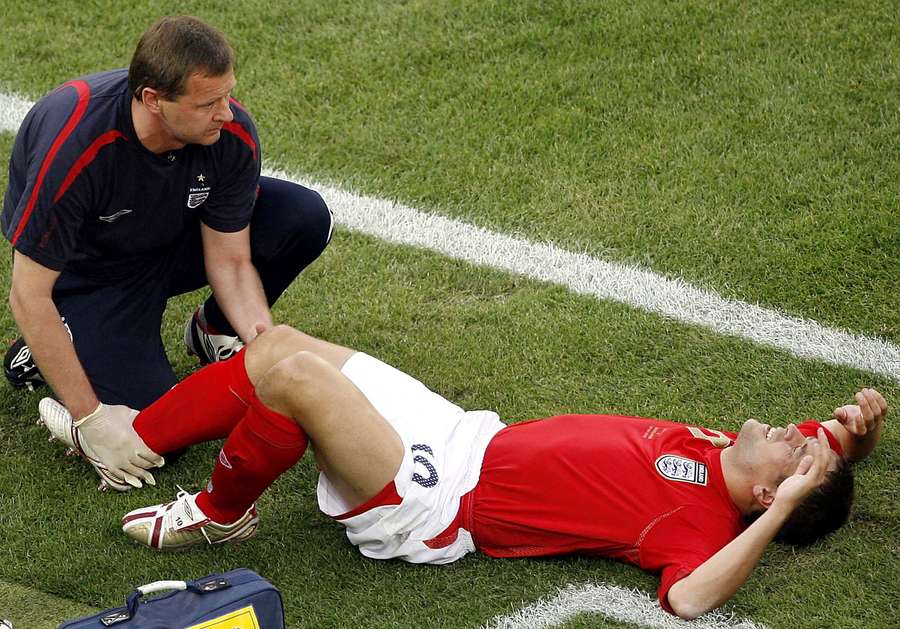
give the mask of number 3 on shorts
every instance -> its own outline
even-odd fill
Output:
[[[411,447],[413,455],[413,462],[420,464],[428,471],[429,475],[425,477],[415,471],[411,480],[426,488],[431,488],[436,486],[439,480],[436,468],[429,459],[422,454],[417,454],[417,452],[424,452],[433,457],[434,455],[432,450],[428,445],[422,444],[416,444]]]

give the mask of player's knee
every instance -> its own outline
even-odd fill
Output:
[[[279,324],[267,330],[258,336],[250,343],[245,351],[245,367],[251,380],[255,383],[270,369],[286,356],[299,350],[301,345],[303,334],[287,325]]]
[[[301,345],[304,334],[286,324],[278,324],[265,331],[254,339],[248,347],[248,354],[254,354],[261,357],[270,355],[273,359],[271,367],[288,353],[293,353],[301,350]]]
[[[278,324],[268,329],[255,338],[248,347],[248,352],[251,350],[258,353],[264,352],[271,353],[274,348],[290,343],[293,339],[301,334],[299,331],[285,324]]]
[[[316,395],[320,388],[318,385],[329,366],[323,359],[308,351],[299,351],[279,361],[268,370],[256,385],[256,394],[263,403],[281,413],[293,415],[293,406],[303,403],[304,398]]]

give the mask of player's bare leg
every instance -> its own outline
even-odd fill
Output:
[[[312,351],[300,351],[282,359],[265,373],[257,383],[257,395],[266,406],[296,421],[314,445],[318,465],[351,508],[360,505],[378,494],[396,475],[403,458],[403,445],[400,437],[349,379],[340,372],[335,363],[343,364],[352,352],[345,357],[338,353],[330,353],[331,361]]]

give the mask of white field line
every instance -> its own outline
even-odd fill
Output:
[[[498,233],[460,221],[428,213],[387,200],[371,197],[267,168],[265,174],[295,181],[319,191],[334,213],[338,223],[350,229],[396,243],[427,249],[474,264],[496,268],[537,280],[559,284],[576,293],[619,302],[689,324],[703,326],[721,334],[743,338],[759,344],[785,350],[799,357],[861,369],[900,381],[900,348],[884,340],[822,326],[813,321],[787,315],[757,305],[726,298],[691,285],[680,279],[670,279],[635,266],[601,260],[582,253],[571,252],[548,243],[538,243]],[[32,103],[19,96],[0,93],[0,131],[15,131]]]
[[[711,612],[691,622],[684,621],[665,612],[654,599],[637,590],[603,584],[585,584],[581,585],[569,585],[559,591],[555,597],[542,599],[514,613],[494,619],[482,629],[543,629],[559,626],[577,615],[587,613],[598,613],[611,619],[656,629],[765,629],[765,626],[717,611]]]
[[[14,94],[8,94],[0,93],[0,131],[16,132],[18,128],[33,103],[25,99]]]

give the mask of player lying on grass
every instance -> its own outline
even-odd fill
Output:
[[[155,549],[178,549],[195,544],[246,540],[255,533],[258,521],[254,502],[275,479],[299,460],[311,440],[319,469],[318,500],[321,510],[345,525],[349,540],[369,557],[431,563],[449,563],[476,549],[496,558],[576,553],[616,558],[661,574],[660,603],[684,618],[695,617],[726,602],[745,581],[770,541],[777,538],[804,545],[841,526],[847,517],[854,490],[847,462],[866,457],[879,440],[888,405],[872,388],[856,393],[857,404],[836,408],[833,420],[774,428],[749,419],[737,435],[659,420],[603,415],[565,415],[504,426],[492,411],[466,412],[431,391],[415,379],[367,355],[280,326],[260,335],[238,357],[199,370],[137,416],[133,427],[147,445],[160,454],[199,442],[227,436],[205,491],[179,494],[176,501],[133,511],[122,518],[124,532]],[[50,411],[65,411],[48,400],[42,404],[48,427],[60,424]]]

